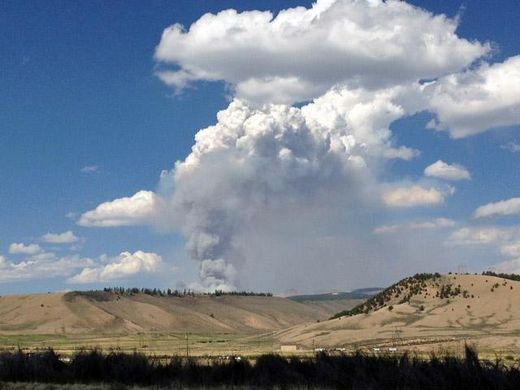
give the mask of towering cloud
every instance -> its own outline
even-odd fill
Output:
[[[471,178],[463,167],[438,161],[426,169],[426,175],[434,178],[422,183],[394,181],[385,184],[385,162],[395,158],[409,160],[419,155],[420,151],[395,143],[389,126],[393,121],[421,111],[429,111],[437,117],[429,126],[448,131],[453,138],[468,136],[494,127],[513,123],[517,120],[518,96],[512,92],[517,83],[518,59],[513,57],[501,64],[474,64],[489,52],[489,45],[462,39],[456,33],[458,20],[430,13],[398,0],[319,0],[310,8],[298,7],[282,11],[276,16],[269,12],[252,11],[239,13],[233,10],[204,15],[187,29],[177,23],[166,29],[155,52],[158,77],[178,91],[197,81],[223,81],[231,89],[233,97],[228,107],[217,114],[217,123],[198,132],[190,154],[170,171],[163,172],[158,192],[140,191],[133,196],[104,203],[80,216],[79,225],[100,227],[145,224],[180,231],[186,238],[188,253],[199,265],[200,289],[231,289],[237,286],[250,244],[243,236],[255,225],[257,234],[277,232],[268,242],[273,243],[291,239],[291,228],[304,237],[312,237],[313,222],[325,231],[343,229],[345,246],[340,248],[333,233],[315,239],[336,248],[330,257],[362,255],[364,259],[378,262],[378,255],[369,254],[374,244],[360,249],[356,234],[374,231],[359,214],[388,209],[441,205],[455,189],[443,186],[436,179],[459,180]],[[421,227],[433,234],[442,234],[435,227],[451,227],[453,221],[439,219]],[[472,240],[471,234],[462,232],[455,239]],[[368,234],[379,239],[391,240],[390,235]],[[513,87],[507,85],[505,73],[511,77]],[[300,226],[293,222],[299,219],[307,221]],[[311,102],[293,108],[295,102]],[[91,274],[99,278],[101,269]]]
[[[297,204],[302,208],[326,202],[326,208],[337,207],[339,212],[357,197],[372,180],[371,167],[378,162],[385,151],[393,149],[387,127],[396,115],[387,104],[373,104],[371,110],[380,112],[364,117],[355,115],[356,109],[348,110],[342,105],[336,105],[337,99],[343,102],[342,91],[336,91],[301,109],[280,105],[270,105],[259,109],[235,99],[227,109],[219,112],[217,124],[200,131],[190,154],[184,161],[178,162],[172,172],[163,175],[163,186],[175,188],[170,200],[177,222],[187,239],[187,247],[191,256],[199,262],[202,288],[234,288],[237,269],[243,260],[239,245],[236,241],[237,234],[256,218],[269,210]],[[367,131],[376,128],[380,131]],[[360,111],[365,111],[361,104]]]
[[[276,16],[269,12],[252,11],[239,13],[234,10],[221,11],[216,15],[206,14],[186,29],[181,24],[175,24],[165,30],[155,53],[156,60],[165,66],[157,73],[164,82],[179,90],[196,80],[224,81],[233,87],[236,97],[259,103],[290,103],[309,100],[324,93],[339,82],[376,89],[413,82],[420,79],[431,79],[460,70],[488,52],[490,46],[462,39],[456,35],[457,20],[441,15],[435,15],[402,1],[392,0],[319,0],[310,8],[299,7],[281,11]]]

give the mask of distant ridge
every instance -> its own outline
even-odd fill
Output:
[[[347,292],[335,292],[316,294],[310,294],[290,296],[289,295],[288,299],[298,302],[313,301],[326,301],[333,300],[356,299],[366,299],[377,293],[381,292],[384,288],[376,287],[371,287],[369,288],[362,288]]]
[[[384,287],[370,287],[368,288],[364,288],[353,290],[352,293],[357,293],[364,294],[370,296],[374,295],[379,293],[385,289]]]

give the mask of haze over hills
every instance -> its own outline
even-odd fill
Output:
[[[470,340],[484,347],[503,348],[515,348],[520,346],[520,282],[495,276],[485,275],[448,275],[430,274],[406,278],[371,298],[356,308],[339,313],[328,321],[312,324],[303,324],[280,332],[278,336],[282,343],[293,343],[305,345],[335,346],[358,345],[421,345],[430,349],[443,343],[464,340]]]

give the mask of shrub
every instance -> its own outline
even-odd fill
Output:
[[[480,361],[475,350],[466,345],[464,359],[448,356],[439,358],[432,354],[430,361],[404,355],[368,355],[358,352],[352,355],[319,353],[313,358],[284,357],[271,354],[258,357],[254,365],[247,360],[235,358],[209,363],[176,357],[167,362],[137,354],[112,353],[105,355],[98,351],[80,351],[67,363],[61,361],[59,356],[51,350],[37,353],[26,354],[20,351],[0,354],[0,381],[54,383],[105,383],[113,388],[136,385],[158,388],[220,387],[225,388],[239,387],[256,388],[291,388],[370,389],[380,388],[391,389],[477,389],[481,388],[508,389],[520,388],[520,368],[516,365],[504,366],[500,361],[490,362]]]

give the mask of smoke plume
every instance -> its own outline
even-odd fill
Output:
[[[518,123],[518,55],[500,64],[470,66],[490,53],[491,45],[461,38],[456,32],[460,19],[437,15],[398,0],[319,0],[309,8],[297,7],[277,13],[229,10],[203,16],[187,28],[177,23],[165,29],[155,52],[157,77],[178,92],[198,81],[223,82],[234,97],[228,107],[217,114],[217,123],[198,132],[190,154],[170,171],[163,172],[158,192],[144,191],[105,203],[82,215],[78,224],[95,227],[149,225],[180,232],[186,239],[187,252],[198,265],[200,282],[195,288],[230,290],[241,286],[245,269],[259,271],[259,264],[283,263],[283,273],[295,262],[293,273],[311,270],[317,274],[347,275],[343,267],[357,267],[358,273],[371,268],[362,262],[371,262],[373,269],[397,272],[386,260],[397,257],[407,273],[422,260],[426,268],[455,257],[437,245],[442,239],[437,229],[430,229],[436,236],[428,241],[426,234],[407,240],[417,229],[408,229],[406,241],[373,232],[376,225],[385,223],[382,210],[441,206],[456,189],[439,181],[454,178],[454,174],[433,174],[420,178],[397,178],[384,169],[388,159],[410,160],[419,155],[417,150],[397,144],[390,129],[391,122],[424,110],[434,115],[429,127],[447,131],[454,138],[462,138],[495,127]],[[302,244],[298,252],[285,250],[296,246]]]
[[[321,204],[324,210],[348,207],[364,198],[368,199],[365,192],[373,181],[373,171],[387,154],[395,155],[390,139],[389,123],[404,113],[402,108],[390,102],[391,93],[371,97],[364,91],[354,92],[339,88],[301,109],[283,105],[271,105],[255,108],[240,100],[234,100],[228,108],[218,113],[216,124],[198,132],[191,153],[184,161],[178,162],[173,170],[162,174],[162,188],[173,188],[170,203],[176,226],[180,226],[187,241],[186,247],[191,257],[198,262],[201,288],[230,290],[237,286],[237,273],[245,260],[236,235],[259,221],[259,217],[275,210],[286,210],[297,204],[300,210]],[[345,105],[355,95],[356,107]],[[401,148],[405,156],[413,151]],[[363,114],[370,107],[370,115]]]

